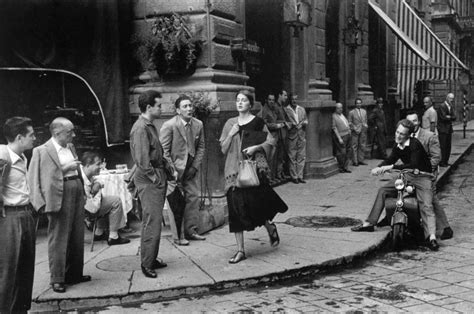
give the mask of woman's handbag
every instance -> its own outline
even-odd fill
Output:
[[[239,188],[245,188],[259,186],[260,182],[258,178],[256,165],[256,161],[250,160],[251,159],[246,159],[239,162],[239,171],[236,182],[236,186]]]

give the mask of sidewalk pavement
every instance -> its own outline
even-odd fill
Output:
[[[189,246],[174,246],[169,228],[164,229],[159,256],[168,264],[167,268],[158,270],[158,279],[145,278],[140,269],[139,245],[140,240],[138,231],[129,236],[132,240],[130,244],[109,247],[104,241],[95,243],[94,251],[90,252],[91,232],[86,230],[84,274],[92,275],[92,281],[67,287],[66,293],[60,294],[53,292],[49,285],[46,230],[42,229],[38,232],[32,311],[50,311],[97,307],[173,298],[230,288],[247,286],[305,275],[336,266],[343,265],[378,248],[390,232],[390,227],[378,228],[372,233],[352,233],[349,227],[355,223],[351,219],[365,219],[375,198],[377,189],[389,179],[389,174],[381,178],[371,176],[370,172],[381,160],[367,160],[368,166],[351,167],[351,174],[339,174],[325,179],[308,180],[306,184],[289,183],[275,188],[289,206],[289,210],[275,218],[281,240],[277,248],[270,247],[268,236],[264,227],[245,234],[245,240],[247,259],[237,264],[229,264],[228,260],[236,251],[235,239],[226,226],[210,232],[206,241],[192,241]],[[453,164],[469,151],[474,141],[474,132],[467,132],[466,139],[462,139],[462,126],[456,125],[450,162]],[[341,227],[334,226],[335,217],[346,218],[352,223]],[[441,169],[439,180],[445,178],[452,166]],[[474,121],[469,121],[468,130],[474,131]],[[317,226],[326,222],[330,223],[326,226]],[[288,220],[296,222],[292,225],[288,224]]]

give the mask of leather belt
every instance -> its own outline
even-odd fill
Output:
[[[64,182],[71,180],[75,180],[80,178],[79,177],[78,175],[73,175],[75,176],[71,176],[65,177],[63,178]]]
[[[6,211],[30,211],[32,209],[31,204],[26,204],[28,205],[14,206],[4,205],[5,212]]]

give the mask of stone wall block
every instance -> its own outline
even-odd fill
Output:
[[[211,6],[211,13],[214,15],[225,17],[232,20],[236,19],[241,20],[240,14],[241,16],[239,1],[231,0],[210,0]]]
[[[215,16],[211,16],[211,28],[212,40],[216,41],[220,43],[225,43],[229,44],[232,39],[238,37],[243,37],[244,28],[243,25],[230,20]]]
[[[188,12],[201,12],[201,13],[206,11],[206,0],[186,0],[182,1],[158,0],[134,0],[132,4],[132,11],[134,15],[134,18],[141,18],[152,15],[156,14],[168,14],[174,12],[180,13],[180,14]]]

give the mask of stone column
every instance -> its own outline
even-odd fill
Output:
[[[298,74],[304,77],[304,85],[300,89],[305,93],[304,101],[300,102],[306,109],[308,116],[309,123],[307,129],[307,154],[305,170],[306,177],[321,178],[325,178],[338,172],[338,166],[333,154],[331,135],[331,116],[334,109],[335,101],[332,100],[332,93],[329,89],[325,68],[326,64],[325,35],[325,17],[325,1],[313,0],[311,2],[313,15],[311,25],[305,30],[301,45],[304,44],[305,54],[304,58],[299,58],[300,63]]]

